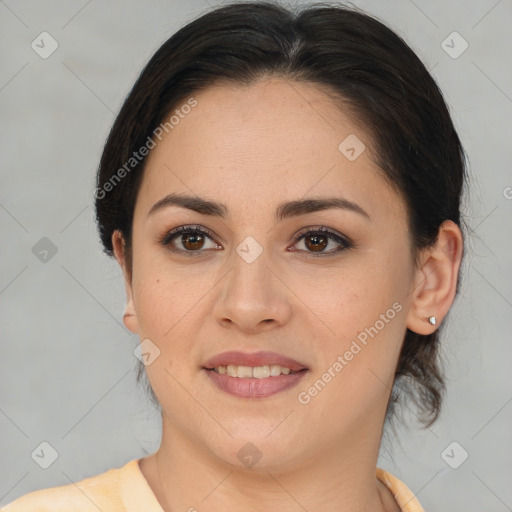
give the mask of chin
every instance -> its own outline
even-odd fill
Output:
[[[215,442],[210,448],[217,458],[237,470],[261,473],[284,470],[289,466],[293,467],[299,454],[294,451],[300,446],[300,441],[305,438],[299,435],[295,438],[292,433],[284,429],[279,433],[275,426],[280,422],[262,422],[261,417],[251,425],[246,422],[244,425],[240,424],[240,429],[228,428],[233,437],[223,436],[222,440],[215,441],[210,438],[209,442]]]

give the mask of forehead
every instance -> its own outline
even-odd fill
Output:
[[[370,140],[366,131],[354,123],[344,111],[342,105],[316,85],[294,82],[281,78],[270,78],[247,86],[221,82],[192,96],[196,103],[193,108],[181,108],[190,98],[175,106],[175,124],[150,153],[139,195],[146,211],[166,193],[185,192],[213,198],[229,205],[236,198],[240,199],[240,207],[246,206],[249,198],[265,197],[268,204],[285,199],[297,199],[311,194],[316,196],[340,192],[346,199],[353,200],[365,190],[370,204],[383,193],[397,195],[389,187],[370,155]],[[347,147],[355,150],[346,154]]]

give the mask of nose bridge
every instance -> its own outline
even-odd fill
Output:
[[[252,330],[272,320],[280,324],[285,321],[289,311],[288,299],[285,290],[274,275],[275,271],[272,267],[270,250],[265,250],[253,237],[247,237],[236,249],[231,262],[232,266],[230,271],[223,282],[223,287],[215,308],[215,312],[219,321],[230,321],[237,324],[243,329]]]
[[[267,248],[266,251],[253,237],[247,237],[236,249],[232,262],[233,266],[231,274],[227,284],[230,295],[238,297],[238,300],[263,301],[271,295],[273,283],[271,278],[272,274],[268,267],[271,267],[270,254]]]

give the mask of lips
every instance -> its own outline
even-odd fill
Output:
[[[216,388],[238,398],[264,398],[292,388],[307,374],[309,369],[303,364],[293,359],[274,352],[264,351],[253,353],[247,353],[232,351],[216,355],[205,363],[202,369]],[[269,376],[259,374],[257,378],[247,375],[256,368],[260,371],[267,367]],[[282,368],[279,374],[275,375],[269,369]],[[238,370],[238,374],[234,376],[234,369]]]
[[[229,351],[217,355],[208,360],[203,367],[208,370],[222,366],[226,366],[231,365],[257,367],[275,365],[288,368],[294,372],[298,372],[302,370],[307,369],[306,365],[286,356],[270,351],[263,351],[252,353],[248,353],[237,351]]]

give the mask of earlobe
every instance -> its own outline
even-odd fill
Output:
[[[124,315],[123,316],[123,322],[126,328],[135,334],[138,334],[138,326],[136,314],[132,311],[130,304],[127,304]]]
[[[407,326],[411,331],[424,335],[430,334],[436,330],[448,312],[454,300],[456,292],[458,275],[463,253],[463,240],[460,228],[452,221],[448,220],[441,223],[437,240],[434,246],[425,249],[421,257],[419,266],[416,270],[414,283],[411,292],[412,298],[411,307],[408,313]]]
[[[123,317],[123,322],[126,328],[136,335],[138,332],[138,326],[137,317],[134,305],[131,278],[131,271],[128,267],[126,255],[126,244],[122,233],[117,229],[112,235],[112,243],[115,257],[119,264],[122,270],[124,278],[127,304],[126,305]]]

